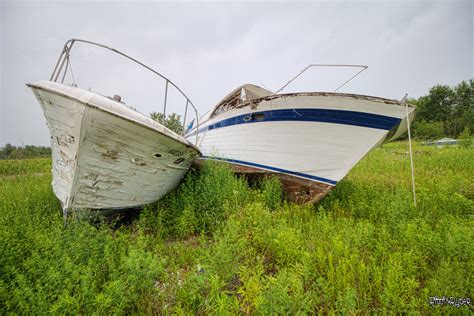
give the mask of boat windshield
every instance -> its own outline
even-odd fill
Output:
[[[244,103],[246,103],[249,101],[261,98],[272,95],[273,93],[265,89],[258,86],[249,84],[246,84],[241,86],[234,90],[230,93],[216,105],[213,112],[211,116],[213,117],[229,110],[237,107]]]

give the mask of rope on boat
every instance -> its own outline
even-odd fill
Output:
[[[415,208],[417,204],[416,199],[415,181],[414,170],[413,158],[412,149],[411,134],[410,127],[410,123],[408,107],[408,103],[406,102],[408,94],[406,94],[403,98],[401,102],[405,104],[407,121],[407,127],[409,143],[409,153],[410,157],[411,175],[412,185],[413,199]]]

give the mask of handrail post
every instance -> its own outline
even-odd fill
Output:
[[[67,53],[65,59],[67,60],[66,63],[66,64],[63,75],[61,82],[62,83],[64,83],[65,77],[66,77],[68,68],[70,65],[69,53]]]
[[[61,72],[63,67],[66,60],[66,56],[68,56],[70,52],[75,41],[73,40],[71,40],[69,47],[67,42],[66,45],[65,45],[62,56],[62,61],[57,71],[56,75],[53,80],[54,81],[56,82]]]
[[[190,100],[186,99],[186,104],[184,117],[183,122],[183,135],[184,135],[186,128],[186,122],[188,107],[189,101]]]
[[[64,48],[60,55],[57,62],[55,67],[51,75],[50,80],[51,81],[53,81],[53,79],[56,73],[58,67],[64,54]]]
[[[67,41],[63,47],[63,50],[62,50],[57,62],[53,71],[50,78],[50,82],[51,80],[52,82],[55,75],[59,65],[63,57],[66,50],[66,48],[69,43],[69,40],[68,43]]]
[[[166,80],[165,90],[164,103],[163,117],[163,121],[162,124],[164,124],[166,117],[166,112],[167,100],[168,86],[168,82],[170,81]]]
[[[199,129],[199,118],[197,110],[194,106],[193,104],[194,111],[195,109],[196,123],[196,136],[195,145],[198,146]]]

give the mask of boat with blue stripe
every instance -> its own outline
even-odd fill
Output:
[[[281,180],[289,198],[297,203],[314,203],[326,195],[369,151],[386,142],[394,140],[405,132],[408,124],[414,118],[414,107],[400,101],[369,96],[334,92],[314,92],[284,93],[275,93],[255,85],[247,84],[235,89],[219,102],[214,108],[201,118],[199,127],[190,128],[185,136],[189,141],[197,144],[202,154],[201,159],[209,159],[228,164],[237,172],[245,174],[249,177],[276,176]]]

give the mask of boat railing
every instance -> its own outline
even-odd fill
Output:
[[[290,84],[305,72],[309,69],[313,67],[349,67],[362,68],[361,70],[344,82],[335,89],[334,92],[336,92],[341,88],[351,81],[357,76],[369,67],[365,65],[340,64],[310,64],[306,67],[295,76],[289,80],[289,81],[276,91],[273,95],[277,94],[287,87]]]
[[[74,43],[79,42],[96,46],[109,50],[122,56],[145,68],[161,78],[165,81],[164,100],[162,115],[163,113],[163,119],[166,119],[166,115],[169,85],[173,86],[184,98],[186,102],[183,121],[183,130],[182,135],[184,135],[186,128],[186,121],[188,118],[188,112],[194,111],[194,118],[196,121],[196,127],[199,127],[199,115],[195,106],[187,95],[173,82],[165,76],[150,67],[135,59],[118,50],[99,43],[80,39],[70,39],[65,44],[58,60],[50,78],[51,81],[64,83],[68,68],[70,65],[70,54]],[[196,135],[196,145],[198,140],[198,135]],[[73,77],[74,82],[75,80],[71,70],[71,74]],[[191,111],[189,108],[190,105]]]

